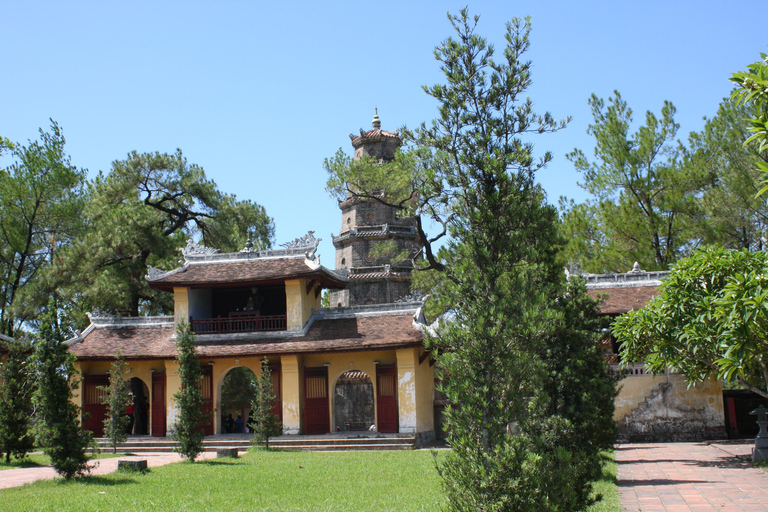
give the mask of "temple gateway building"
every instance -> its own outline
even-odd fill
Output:
[[[101,437],[106,409],[102,402],[109,369],[118,351],[128,363],[135,417],[134,434],[164,437],[178,416],[173,396],[180,387],[174,326],[181,321],[188,322],[196,334],[203,376],[202,387],[208,409],[216,412],[205,429],[207,435],[227,432],[227,414],[248,415],[249,403],[233,406],[222,394],[229,376],[248,369],[258,377],[262,359],[268,358],[277,397],[274,412],[280,416],[285,434],[304,435],[370,430],[411,435],[419,445],[435,438],[444,401],[435,394],[433,359],[423,345],[425,326],[421,301],[410,297],[412,260],[388,261],[372,249],[382,240],[415,257],[420,249],[413,219],[399,218],[395,210],[375,198],[362,199],[350,196],[340,203],[342,224],[340,234],[332,237],[336,252],[335,271],[321,266],[316,252],[319,241],[310,233],[276,250],[255,251],[250,244],[239,253],[222,254],[191,242],[182,250],[184,261],[180,267],[169,271],[151,270],[146,278],[150,286],[174,295],[174,316],[119,318],[92,313],[90,326],[68,342],[84,381],[74,399],[88,416],[83,425]],[[685,440],[725,436],[721,384],[712,380],[688,389],[680,375],[647,376],[641,364],[631,368],[617,400],[616,419],[626,440]],[[602,299],[602,314],[615,315],[644,306],[653,296],[665,273],[648,273],[636,268],[624,274],[586,275],[589,293]],[[390,160],[403,141],[396,132],[383,131],[377,114],[372,129],[351,136],[356,158],[366,155],[380,161]],[[617,349],[606,339],[606,356],[615,359]],[[320,308],[323,289],[330,295],[330,308]]]

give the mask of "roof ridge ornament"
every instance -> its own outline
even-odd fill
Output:
[[[322,239],[314,237],[314,231],[309,230],[307,234],[292,241],[279,245],[287,249],[308,249],[305,253],[306,258],[310,260],[315,260],[318,246]]]
[[[189,256],[209,256],[217,253],[220,250],[212,248],[209,248],[201,244],[196,243],[193,239],[189,238],[187,242],[186,246],[180,250],[185,258]]]
[[[634,262],[633,267],[631,270],[627,271],[627,274],[643,274],[647,273],[645,271],[641,269],[639,264],[636,260],[636,262]]]
[[[167,272],[163,270],[149,265],[148,264],[146,278],[148,280],[154,280],[159,278]]]

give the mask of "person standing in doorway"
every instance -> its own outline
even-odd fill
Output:
[[[132,434],[134,423],[134,402],[132,393],[129,393],[129,400],[128,405],[126,409],[126,414],[129,418],[129,423],[127,427],[126,432],[130,436]]]

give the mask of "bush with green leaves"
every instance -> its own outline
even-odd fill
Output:
[[[8,351],[4,362],[0,362],[0,454],[5,454],[6,464],[10,464],[11,457],[24,458],[34,445],[34,438],[31,432],[32,402],[32,397],[35,387],[35,379],[31,360],[32,348],[31,343],[10,339],[0,341],[0,345]]]
[[[196,337],[188,323],[182,321],[176,325],[176,342],[178,353],[179,372],[181,387],[173,396],[176,403],[177,417],[169,432],[169,437],[177,443],[173,450],[193,462],[203,452],[204,425],[211,420],[211,415],[204,412],[205,401],[201,388],[201,380],[203,376],[196,345]]]
[[[264,358],[261,364],[261,374],[258,380],[258,385],[256,389],[256,395],[251,405],[253,414],[254,427],[256,434],[253,439],[253,443],[264,443],[266,448],[269,449],[269,438],[282,434],[282,425],[277,415],[272,412],[275,405],[276,396],[274,389],[271,373],[268,360]]]
[[[85,451],[93,445],[92,433],[80,427],[80,409],[72,400],[73,392],[79,385],[78,374],[74,367],[75,356],[69,353],[59,326],[53,305],[49,303],[48,311],[44,313],[34,341],[34,359],[37,382],[37,388],[33,398],[36,421],[36,437],[39,444],[51,459],[51,464],[58,473],[68,479],[86,474],[89,470],[88,459]]]
[[[118,445],[124,443],[127,439],[127,429],[131,419],[125,413],[131,398],[124,378],[127,373],[127,364],[123,359],[121,354],[118,350],[115,361],[111,365],[108,387],[103,388],[106,393],[102,400],[106,408],[106,414],[104,420],[104,434],[115,454]]]

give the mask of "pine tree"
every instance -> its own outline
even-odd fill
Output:
[[[35,360],[38,385],[34,398],[37,422],[36,429],[38,442],[51,460],[51,464],[56,471],[67,479],[83,475],[89,471],[88,460],[86,453],[87,448],[93,444],[91,432],[80,428],[80,409],[72,402],[73,392],[78,386],[77,372],[74,367],[74,356],[68,352],[59,326],[53,305],[49,302],[48,311],[44,313],[35,341]]]
[[[193,462],[203,450],[203,444],[204,434],[203,425],[211,419],[209,414],[205,414],[203,409],[205,401],[201,389],[202,374],[194,334],[189,324],[183,321],[177,324],[176,330],[179,368],[181,384],[180,390],[173,395],[178,412],[175,424],[171,428],[169,437],[178,443],[174,450]]]
[[[5,362],[0,365],[0,454],[5,454],[6,464],[10,463],[11,457],[24,458],[34,445],[34,441],[31,431],[32,397],[34,389],[34,377],[32,373],[31,356],[31,344],[10,339],[0,340],[0,344],[8,351]]]
[[[106,414],[104,420],[104,436],[108,438],[113,449],[113,453],[116,453],[117,445],[125,442],[127,438],[127,428],[130,422],[130,418],[126,414],[126,409],[130,400],[128,389],[126,385],[125,378],[127,368],[127,364],[123,359],[119,350],[116,355],[116,359],[111,366],[109,384],[107,387],[103,388],[106,393],[101,402],[107,406]]]
[[[277,415],[272,412],[275,405],[276,396],[274,390],[271,373],[268,360],[264,358],[261,365],[261,374],[258,381],[258,386],[256,390],[256,395],[252,403],[253,419],[255,426],[256,435],[253,440],[254,443],[264,443],[266,448],[269,449],[269,438],[282,434],[282,425]]]

